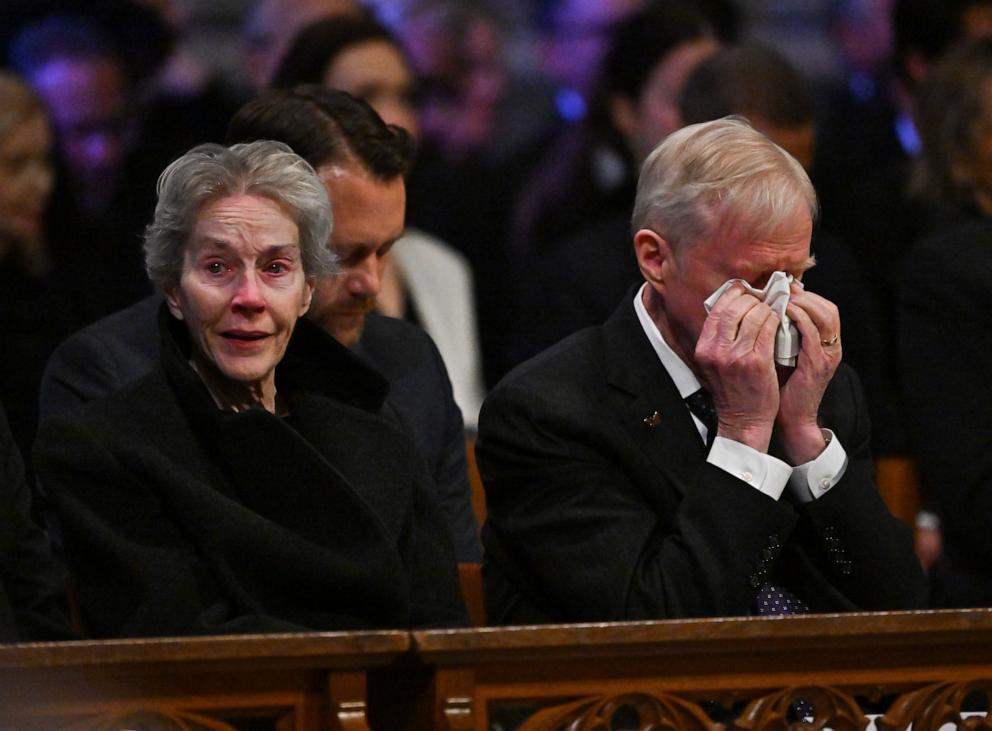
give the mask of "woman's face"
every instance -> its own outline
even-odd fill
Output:
[[[267,198],[246,194],[237,194],[207,203],[200,211],[184,253],[183,269],[178,285],[167,287],[165,293],[171,313],[186,323],[194,345],[194,362],[212,367],[219,375],[250,388],[274,386],[275,367],[282,359],[297,320],[309,307],[312,289],[304,274],[297,226],[281,205]]]
[[[347,47],[329,64],[324,77],[324,84],[331,88],[343,90],[365,101],[389,124],[395,124],[415,136],[417,132],[416,113],[413,102],[414,80],[412,73],[402,55],[391,43],[381,40],[370,40]]]
[[[42,114],[34,114],[17,125],[0,142],[0,236],[20,241],[36,239],[41,233],[43,216],[53,184],[53,170],[51,160],[52,135]]]

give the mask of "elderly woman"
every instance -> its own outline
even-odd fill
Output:
[[[167,300],[160,315],[161,360],[156,370],[130,387],[44,424],[35,457],[63,526],[67,562],[76,581],[86,630],[99,637],[420,626],[462,623],[464,615],[450,540],[430,496],[427,472],[404,433],[373,413],[385,397],[386,383],[329,336],[304,320],[316,278],[332,273],[336,265],[327,245],[332,225],[325,187],[310,166],[281,143],[259,142],[225,148],[209,144],[194,149],[168,167],[159,180],[159,201],[145,240],[147,272]]]
[[[992,606],[992,418],[992,254],[992,41],[984,40],[952,50],[929,76],[918,106],[918,127],[923,146],[917,173],[921,192],[937,213],[938,226],[906,256],[899,307],[899,355],[909,423],[924,485],[939,517],[943,543],[935,602],[940,606],[961,607]]]

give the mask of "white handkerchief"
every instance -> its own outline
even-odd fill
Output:
[[[771,275],[763,289],[757,289],[741,279],[731,279],[724,283],[703,302],[707,314],[729,286],[736,282],[741,283],[749,293],[765,303],[777,314],[781,322],[776,334],[775,360],[779,365],[795,367],[800,347],[800,334],[785,312],[790,298],[790,284],[794,281],[794,277],[782,271],[776,271]],[[801,289],[802,282],[796,281]]]

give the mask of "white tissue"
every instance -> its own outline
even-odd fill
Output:
[[[797,329],[786,313],[790,295],[790,285],[794,280],[793,276],[781,271],[774,271],[763,289],[757,289],[741,279],[731,279],[724,283],[704,301],[704,306],[708,314],[725,290],[736,282],[742,284],[747,292],[768,305],[778,316],[781,322],[776,334],[775,360],[777,364],[790,367],[795,367],[800,348],[800,336]],[[795,281],[801,289],[803,283]]]

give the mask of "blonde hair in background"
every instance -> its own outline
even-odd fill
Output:
[[[45,109],[41,101],[20,77],[5,71],[0,71],[0,140],[5,137],[20,124],[36,115],[46,116]]]

